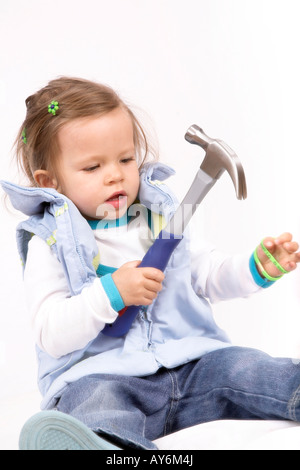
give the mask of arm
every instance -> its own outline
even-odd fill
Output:
[[[192,284],[196,293],[209,299],[212,304],[220,301],[249,296],[257,292],[261,289],[254,279],[249,268],[249,254],[229,256],[216,250],[213,245],[201,242],[197,244],[197,248],[192,247],[191,254],[192,278]]]
[[[249,268],[249,255],[243,255],[227,256],[218,252],[210,245],[201,244],[196,250],[192,250],[192,281],[194,288],[197,293],[206,297],[212,302],[240,297],[246,297],[273,283],[268,281],[264,276],[263,271],[273,278],[281,276],[282,274],[262,249],[261,244],[257,248],[257,252],[260,262],[260,266],[253,262],[251,271]],[[296,253],[299,247],[297,243],[292,241],[292,235],[286,233],[275,239],[269,237],[264,239],[264,243],[266,247],[273,256],[287,272],[293,271],[300,260],[300,253]],[[262,282],[258,282],[259,277]]]
[[[25,289],[29,309],[31,316],[37,345],[52,356],[57,358],[84,347],[95,338],[107,323],[111,323],[116,319],[118,314],[112,307],[100,280],[96,279],[90,286],[84,289],[80,295],[71,297],[62,267],[45,242],[35,236],[30,242],[26,266],[24,275]]]

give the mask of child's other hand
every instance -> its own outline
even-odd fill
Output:
[[[148,267],[146,268],[138,268],[140,261],[134,261],[126,263],[113,273],[112,277],[126,306],[135,305],[150,305],[157,296],[158,292],[162,291],[162,283],[164,279],[164,275],[163,272],[155,268]]]
[[[300,261],[300,252],[296,251],[300,248],[299,247],[298,243],[293,241],[293,236],[289,233],[284,233],[276,238],[268,237],[263,240],[263,242],[266,248],[286,271],[290,272],[296,269],[297,265]],[[257,249],[257,254],[260,261],[263,267],[268,274],[272,277],[278,277],[282,275],[282,273],[272,262],[267,256],[264,252],[260,244]]]

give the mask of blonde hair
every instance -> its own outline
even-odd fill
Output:
[[[58,137],[59,130],[68,122],[80,118],[104,115],[118,108],[124,109],[129,115],[132,121],[137,162],[140,168],[147,161],[152,159],[156,161],[157,157],[141,124],[133,112],[112,88],[102,84],[83,79],[67,77],[61,77],[49,82],[48,85],[26,99],[27,115],[19,131],[15,142],[17,163],[29,180],[31,186],[37,186],[34,176],[34,172],[41,169],[55,172],[56,163],[55,158],[59,154]],[[54,116],[48,112],[48,105],[53,101],[58,102],[59,108]]]

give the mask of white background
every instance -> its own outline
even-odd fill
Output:
[[[298,179],[300,150],[299,139],[300,79],[299,56],[300,32],[299,26],[300,10],[299,0],[0,0],[0,178],[19,182],[11,149],[17,132],[25,116],[25,98],[54,78],[61,75],[78,76],[106,83],[114,87],[126,101],[144,110],[146,122],[155,130],[162,161],[175,168],[178,174],[169,181],[182,199],[205,153],[184,141],[184,135],[190,124],[197,123],[211,136],[221,138],[236,151],[244,166],[248,184],[248,198],[245,202],[237,201],[230,178],[225,174],[206,198],[193,221],[200,235],[211,241],[220,249],[230,253],[251,252],[265,235],[275,236],[284,231],[290,231],[300,241],[299,186]],[[2,203],[0,242],[0,401],[36,390],[36,367],[33,342],[22,289],[22,275],[15,243],[15,227],[21,216],[9,212]],[[215,305],[216,320],[227,330],[235,344],[260,348],[273,355],[300,357],[299,271],[287,276],[274,287],[252,298]]]

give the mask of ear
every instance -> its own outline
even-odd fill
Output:
[[[53,178],[49,171],[43,170],[38,170],[34,172],[34,178],[39,187],[50,188],[57,189],[58,185],[57,180]]]

